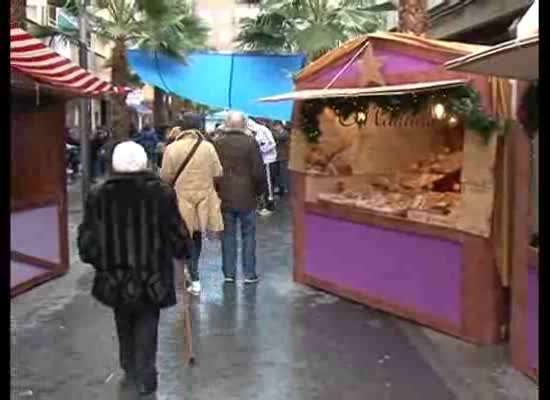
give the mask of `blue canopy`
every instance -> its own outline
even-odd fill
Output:
[[[213,107],[239,110],[253,116],[286,121],[291,120],[292,102],[270,103],[259,103],[257,99],[291,91],[294,89],[292,75],[303,67],[305,60],[304,55],[279,55],[240,53],[220,53],[198,52],[188,56],[187,65],[172,57],[163,54],[140,50],[129,50],[128,57],[130,67],[147,83],[184,98]]]

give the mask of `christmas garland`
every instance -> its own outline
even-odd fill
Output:
[[[538,82],[536,82],[531,84],[523,96],[520,105],[518,112],[518,119],[531,139],[532,139],[539,128]]]
[[[494,131],[499,127],[499,122],[483,112],[479,93],[469,86],[461,86],[456,88],[450,88],[436,91],[392,96],[375,96],[317,99],[304,102],[302,107],[302,129],[308,141],[314,143],[318,141],[320,135],[318,118],[321,112],[327,107],[332,108],[342,124],[353,116],[355,123],[361,126],[366,123],[369,106],[374,105],[388,112],[392,119],[405,114],[415,115],[437,104],[441,104],[448,115],[463,121],[467,128],[477,133],[488,143]]]

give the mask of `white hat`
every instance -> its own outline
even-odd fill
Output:
[[[114,149],[112,159],[113,171],[121,173],[129,173],[143,171],[147,169],[147,155],[144,148],[139,144],[132,141],[127,141],[117,145]]]

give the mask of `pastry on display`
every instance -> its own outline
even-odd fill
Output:
[[[461,200],[460,191],[460,175],[463,157],[462,152],[451,153],[450,149],[444,149],[443,153],[437,154],[432,154],[425,159],[415,162],[405,171],[397,172],[393,174],[373,176],[359,189],[356,184],[354,190],[348,189],[343,181],[337,182],[336,193],[323,193],[318,196],[319,200],[392,216],[401,216],[419,222],[445,226],[455,225],[458,220],[458,212]]]
[[[462,168],[463,152],[457,152],[447,155],[439,155],[437,161],[431,165],[431,171],[435,173],[448,174],[458,171]]]
[[[402,177],[400,181],[401,186],[407,189],[417,190],[426,188],[427,189],[432,189],[435,182],[446,176],[442,174],[424,173],[420,174],[414,174]]]
[[[437,213],[448,214],[450,213],[452,209],[456,209],[460,203],[460,195],[448,192],[446,193],[428,192],[416,196],[411,204],[410,209],[415,210],[430,210]]]

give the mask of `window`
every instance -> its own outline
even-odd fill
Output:
[[[261,0],[237,0],[237,3],[241,4],[256,5],[260,5]]]
[[[444,0],[427,0],[427,9],[430,10],[446,3],[448,1]]]

